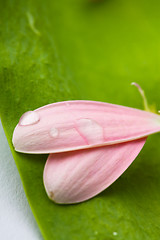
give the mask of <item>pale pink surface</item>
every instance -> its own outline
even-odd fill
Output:
[[[160,131],[160,115],[155,114],[144,111],[122,106],[107,103],[91,101],[65,101],[67,102],[62,102],[50,104],[35,110],[32,115],[31,111],[20,119],[21,125],[19,123],[15,128],[12,141],[16,151],[28,153],[52,153],[83,149],[106,145],[110,145],[122,142],[125,142],[141,138]],[[29,125],[25,125],[26,122]]]
[[[44,183],[46,191],[49,197],[54,201],[58,203],[63,203],[65,204],[81,202],[90,198],[96,195],[105,189],[115,181],[128,167],[133,161],[141,150],[147,138],[142,139],[136,140],[129,142],[108,146],[77,151],[51,154],[49,156],[44,169]]]

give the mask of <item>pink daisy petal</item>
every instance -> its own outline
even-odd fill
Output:
[[[110,185],[126,170],[136,157],[141,150],[147,138],[136,140],[129,142],[95,148],[69,152],[50,154],[46,163],[43,176],[44,180],[44,185],[49,198],[58,203],[65,204],[76,203],[84,201],[91,198],[99,193],[105,189]]]
[[[141,138],[160,131],[160,115],[144,111],[122,106],[107,103],[91,101],[67,101],[65,102],[54,103],[24,114],[21,118],[19,123],[16,127],[13,134],[13,144],[16,151],[28,153],[52,153],[70,151],[81,149],[93,148],[93,147],[109,145],[130,141]]]

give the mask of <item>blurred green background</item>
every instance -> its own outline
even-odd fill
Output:
[[[58,101],[75,99],[96,100],[138,108],[143,108],[141,99],[137,90],[130,86],[130,82],[138,82],[144,89],[150,103],[156,105],[158,110],[160,107],[160,2],[156,0],[134,0],[105,0],[101,1],[77,0],[46,1],[38,0],[33,1],[7,0],[0,0],[0,114],[4,129],[23,183],[27,197],[44,239],[66,240],[110,240],[115,239],[122,240],[126,239],[131,240],[159,240],[160,232],[160,161],[160,141],[159,134],[149,137],[145,146],[136,160],[122,176],[111,186],[102,193],[89,201],[76,205],[62,206],[52,203],[47,197],[43,185],[42,174],[47,155],[31,155],[16,153],[13,149],[11,141],[13,131],[21,115],[26,111],[32,110],[46,104]]]

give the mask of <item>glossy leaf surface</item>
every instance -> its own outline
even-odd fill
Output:
[[[159,45],[160,39],[160,4],[159,0],[135,1],[119,0],[89,1],[85,0],[53,1],[49,0],[43,1],[28,1],[12,0],[6,1],[0,0],[0,32],[1,36],[0,49],[1,54],[0,61],[0,113],[6,135],[23,182],[24,187],[27,197],[44,239],[64,240],[67,236],[71,240],[102,240],[109,239],[130,240],[149,239],[158,240],[160,233],[160,210],[159,206],[160,198],[160,160],[160,141],[159,134],[149,137],[140,155],[118,181],[97,197],[84,203],[72,206],[60,206],[52,203],[48,198],[45,192],[42,179],[44,166],[47,159],[47,155],[33,155],[16,153],[12,147],[11,141],[13,131],[19,119],[24,112],[33,110],[44,105],[55,102],[75,99],[101,101],[137,108],[142,108],[141,101],[136,89],[130,86],[130,82],[138,82],[146,92],[149,102],[157,102],[157,108],[160,109],[159,79],[160,73],[160,49]],[[112,233],[117,232],[117,237]]]

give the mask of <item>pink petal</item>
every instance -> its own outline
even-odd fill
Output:
[[[141,138],[160,131],[160,116],[152,113],[127,107],[116,105],[101,102],[87,101],[68,101],[64,102],[54,103],[40,108],[32,112],[31,111],[24,114],[21,118],[19,123],[14,130],[13,139],[13,144],[16,150],[16,151],[28,153],[52,153],[68,151],[80,149],[84,149],[99,146],[110,145],[122,142],[125,142]]]
[[[105,189],[115,181],[128,167],[133,161],[141,150],[147,138],[142,139],[136,140],[129,142],[108,146],[83,150],[79,151],[67,152],[62,153],[50,154],[46,163],[44,171],[44,183],[46,191],[49,197],[54,201],[58,203],[63,203],[65,204],[82,202],[96,195]]]

